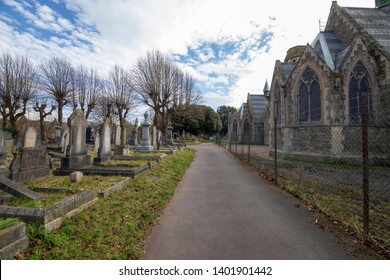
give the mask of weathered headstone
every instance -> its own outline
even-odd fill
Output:
[[[110,160],[112,156],[111,145],[111,122],[109,118],[105,118],[105,120],[99,131],[100,135],[100,142],[97,156],[94,160],[94,163],[98,163],[103,162]]]
[[[138,143],[138,118],[137,118],[134,125],[132,130],[131,132],[131,136],[130,145],[132,145],[136,146]]]
[[[122,125],[119,126],[120,136],[120,143],[118,146],[116,143],[115,148],[114,152],[115,154],[116,155],[123,155],[127,156],[129,152],[129,150],[126,142],[127,128],[127,123],[124,119]],[[118,136],[119,135],[116,135],[116,139]],[[118,130],[118,125],[116,129]]]
[[[115,145],[121,145],[121,128],[119,124],[117,125],[116,125],[115,129],[114,144]]]
[[[25,133],[24,138],[23,147],[28,148],[32,148],[37,146],[37,134],[38,136],[36,129],[32,127],[28,127]]]
[[[4,164],[7,156],[7,154],[5,150],[5,139],[4,134],[2,129],[0,129],[0,163],[3,164]]]
[[[68,146],[69,142],[69,130],[67,127],[63,129],[61,133],[61,140],[60,142],[61,152],[65,153],[66,151],[66,147]]]
[[[97,152],[100,146],[100,133],[98,128],[94,135],[94,151]]]
[[[152,147],[149,138],[149,129],[151,124],[150,123],[148,119],[148,115],[146,112],[144,115],[145,120],[143,124],[142,122],[142,132],[141,143],[136,148],[136,150],[143,151],[149,151],[153,150],[153,145]]]
[[[173,129],[172,124],[170,121],[168,124],[167,130],[167,134],[166,145],[172,145],[173,143],[173,138],[172,140],[173,135],[172,133]]]
[[[156,126],[153,126],[152,131],[152,140],[151,145],[153,146],[157,145],[157,130]]]
[[[61,141],[61,127],[58,125],[56,125],[55,128],[54,140],[55,144],[59,145]]]
[[[90,157],[87,152],[86,139],[86,120],[84,115],[81,109],[75,109],[71,115],[68,120],[68,124],[70,133],[69,143],[66,148],[66,152],[65,157],[61,159],[61,169],[72,169],[82,167],[90,164]]]
[[[49,163],[49,159],[46,151],[46,147],[37,145],[37,136],[38,134],[35,128],[30,127],[26,129],[23,141],[23,147],[18,148],[17,150],[13,152],[13,159],[9,167],[10,171],[9,176],[10,179],[16,181],[22,181],[28,179],[47,176],[50,172]]]

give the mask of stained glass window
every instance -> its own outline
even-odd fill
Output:
[[[318,79],[316,75],[313,70],[308,67],[304,72],[301,77],[300,84],[298,90],[298,121],[302,123],[305,122],[317,122],[321,120],[321,90]]]
[[[367,93],[367,98],[366,106],[368,114],[371,110],[370,83],[367,71],[363,64],[359,61],[354,68],[350,76],[349,87],[349,118],[352,123],[360,122],[362,110],[362,94]]]

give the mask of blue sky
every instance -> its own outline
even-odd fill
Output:
[[[21,54],[26,54],[38,63],[55,55],[67,57],[74,66],[82,65],[95,68],[101,75],[105,75],[115,64],[130,68],[140,56],[153,49],[158,49],[171,55],[173,60],[194,77],[206,100],[206,104],[216,109],[220,104],[238,107],[245,101],[247,93],[261,94],[266,79],[271,80],[275,61],[284,59],[287,50],[292,46],[310,44],[319,30],[319,19],[325,24],[332,1],[324,0],[276,0],[272,1],[246,0],[106,0],[0,0],[0,50]],[[362,7],[374,7],[375,0],[338,0],[339,6]]]

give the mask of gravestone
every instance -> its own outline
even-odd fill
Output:
[[[94,151],[97,152],[100,146],[100,133],[98,128],[94,135]]]
[[[5,140],[4,133],[2,129],[0,129],[0,164],[4,164],[7,156],[7,154],[5,150]]]
[[[66,152],[66,148],[69,144],[69,139],[70,133],[69,135],[69,130],[66,126],[66,128],[62,130],[61,137],[60,145],[61,147],[61,152],[65,153]]]
[[[114,151],[115,155],[123,155],[127,156],[129,154],[129,150],[127,145],[126,142],[127,127],[127,123],[126,120],[123,120],[123,125],[118,127],[117,125],[116,129],[118,131],[119,129],[120,133],[119,137],[120,139],[120,145],[116,144],[115,147]],[[116,138],[118,137],[118,133],[116,133]]]
[[[115,145],[121,145],[121,128],[119,124],[117,125],[116,125],[115,129],[114,144]]]
[[[132,145],[136,146],[138,143],[138,118],[137,118],[134,125],[132,130],[131,133],[130,145]]]
[[[90,164],[90,157],[87,152],[86,139],[86,120],[84,115],[81,109],[75,109],[71,115],[68,119],[68,123],[70,134],[69,139],[69,143],[66,148],[66,152],[65,157],[61,159],[61,169],[73,169],[85,166]]]
[[[152,131],[152,140],[151,145],[153,146],[157,145],[157,130],[156,126],[153,126]]]
[[[105,120],[103,124],[99,130],[100,136],[99,134],[100,141],[99,145],[98,154],[96,158],[94,158],[94,163],[99,163],[111,160],[112,155],[111,146],[111,122],[110,118],[105,118]]]
[[[172,140],[173,134],[172,135],[173,129],[172,124],[170,121],[168,124],[167,130],[167,134],[166,145],[173,145],[173,138]]]
[[[140,145],[139,144],[136,148],[137,151],[149,151],[153,150],[153,145],[152,147],[149,138],[149,133],[150,125],[151,125],[148,119],[148,115],[146,112],[144,115],[145,121],[144,119],[144,123],[140,124],[142,125],[142,133]]]
[[[49,158],[46,152],[46,146],[37,146],[38,140],[38,134],[35,128],[29,127],[26,131],[23,140],[23,147],[21,147],[17,150],[13,152],[13,159],[9,167],[10,171],[9,178],[14,181],[22,181],[28,179],[41,177],[48,176],[50,172],[49,163]]]
[[[55,130],[54,139],[55,144],[60,145],[61,139],[61,128],[58,124],[55,126]]]

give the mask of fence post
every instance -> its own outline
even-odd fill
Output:
[[[250,158],[251,142],[252,135],[251,130],[251,126],[249,126],[249,133],[248,148],[248,163],[250,163]]]
[[[368,237],[369,231],[369,177],[368,154],[368,124],[367,117],[368,119],[367,108],[367,93],[361,93],[362,99],[362,119],[361,123],[362,127],[362,145],[363,167],[363,233],[365,238]]]
[[[277,119],[275,116],[274,121],[274,144],[275,148],[274,153],[274,162],[275,166],[274,167],[275,177],[274,179],[276,184],[278,183],[278,179],[277,164]]]

